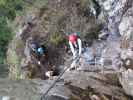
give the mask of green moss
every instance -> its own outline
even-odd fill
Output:
[[[16,50],[18,50],[18,52],[22,52],[19,50],[22,50],[25,46],[23,41],[19,39],[16,44]]]
[[[10,58],[9,56],[8,62],[12,64],[18,64],[19,62],[18,57],[15,51],[10,51],[13,53],[10,53]]]
[[[9,77],[15,79],[20,79],[20,71],[21,73],[20,64],[20,60],[19,56],[16,51],[16,48],[21,46],[22,45],[21,42],[17,42],[20,40],[15,38],[14,38],[10,45],[9,46],[7,54],[7,62],[10,66],[9,71]]]
[[[10,54],[9,52],[10,55],[8,55],[7,60],[8,64],[10,65],[9,72],[9,76],[10,78],[19,79],[20,77],[20,69],[19,64],[20,62],[18,57],[15,51],[16,50],[9,50]]]

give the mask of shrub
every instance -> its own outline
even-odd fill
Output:
[[[5,57],[6,51],[8,44],[8,43],[12,38],[12,34],[11,30],[7,25],[6,21],[4,17],[0,17],[0,63],[3,63]]]
[[[62,34],[58,33],[55,33],[51,35],[50,38],[50,42],[56,46],[59,46],[59,44],[64,42],[65,40],[65,39]]]
[[[13,35],[11,30],[12,29],[8,27],[8,23],[7,22],[14,20],[15,16],[16,18],[17,13],[18,13],[23,10],[22,3],[23,3],[22,0],[0,0],[0,63],[3,63],[6,56],[6,52],[8,45],[9,41],[11,40]]]
[[[86,39],[84,40],[92,40],[90,41],[97,39],[98,39],[98,34],[99,36],[100,31],[103,27],[103,25],[101,24],[97,25],[94,26],[96,27],[94,27],[89,31],[91,32],[87,32],[82,36]]]

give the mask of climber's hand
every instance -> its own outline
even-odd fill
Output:
[[[40,63],[42,62],[38,61],[38,65],[42,64]]]

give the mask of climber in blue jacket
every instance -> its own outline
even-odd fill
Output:
[[[46,47],[42,45],[40,45],[36,42],[32,42],[30,45],[30,47],[31,51],[35,54],[38,59],[38,64],[40,65],[41,64],[40,60],[42,57],[46,57]]]

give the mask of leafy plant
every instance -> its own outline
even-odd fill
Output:
[[[2,63],[5,57],[6,50],[9,42],[12,38],[12,34],[11,30],[7,25],[7,23],[4,17],[0,17],[0,63]]]
[[[21,12],[23,9],[23,1],[21,0],[0,0],[0,16],[2,16],[6,17],[11,20],[12,20],[16,17],[17,13]]]
[[[55,34],[52,34],[50,38],[50,42],[54,44],[56,46],[57,46],[61,43],[63,43],[65,39],[64,38],[62,34],[58,33],[53,33]]]
[[[14,20],[14,19],[18,13],[22,11],[23,9],[23,1],[21,0],[0,0],[0,63],[3,63],[6,55],[6,52],[9,41],[11,40],[13,35],[12,32],[11,28],[8,27],[8,23],[7,23],[9,19],[10,21]]]

